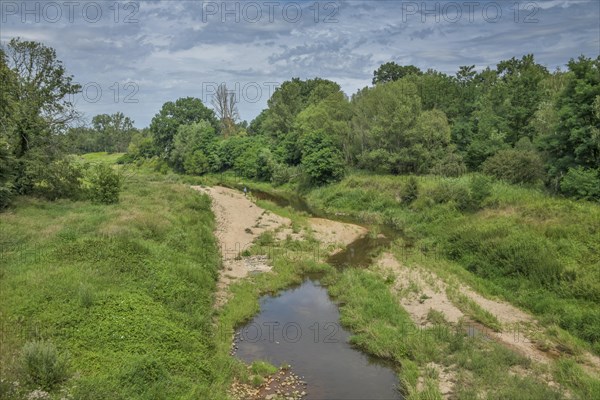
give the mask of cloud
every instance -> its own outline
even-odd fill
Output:
[[[263,91],[258,100],[241,97],[240,112],[243,118],[251,119],[265,107],[273,82],[279,83],[296,76],[304,78],[321,77],[337,81],[349,95],[371,82],[373,71],[383,62],[394,61],[453,74],[460,65],[476,65],[481,68],[515,56],[534,52],[537,61],[552,69],[579,55],[596,56],[600,53],[600,3],[596,0],[551,0],[519,3],[481,0],[471,13],[462,2],[441,1],[427,4],[429,11],[422,9],[423,2],[395,1],[372,1],[302,2],[298,1],[262,2],[227,2],[195,1],[102,2],[80,1],[71,22],[65,8],[60,19],[51,21],[53,16],[40,10],[39,21],[32,15],[23,15],[22,2],[1,2],[0,39],[4,42],[14,37],[40,41],[56,49],[59,57],[78,82],[97,85],[103,94],[95,103],[84,97],[78,98],[78,106],[90,117],[98,113],[122,111],[133,118],[138,126],[146,126],[164,102],[185,96],[194,96],[207,100],[207,89],[211,84],[224,82],[241,91],[259,86]],[[101,19],[93,21],[94,4],[101,5]],[[462,6],[460,17],[450,4]],[[501,15],[495,19],[496,6],[501,6]]]

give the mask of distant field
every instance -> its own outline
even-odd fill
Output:
[[[88,162],[93,162],[109,164],[115,164],[119,158],[123,156],[126,153],[114,153],[99,152],[95,153],[90,153],[82,155],[77,156]]]

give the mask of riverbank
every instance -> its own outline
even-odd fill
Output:
[[[595,369],[594,362],[584,353],[579,352],[573,355],[566,352],[558,355],[548,351],[551,362],[545,363],[546,354],[537,347],[540,340],[547,340],[547,332],[539,332],[539,325],[531,327],[530,318],[510,322],[501,315],[497,316],[499,310],[503,307],[502,303],[483,297],[465,297],[455,290],[457,282],[451,282],[451,290],[445,289],[447,298],[460,312],[458,320],[467,324],[481,321],[496,330],[500,329],[506,342],[510,342],[507,332],[518,327],[522,339],[514,344],[493,342],[483,335],[483,340],[469,340],[469,346],[444,355],[444,357],[422,356],[431,352],[422,348],[422,343],[408,343],[398,344],[384,332],[374,333],[373,323],[358,318],[359,323],[343,318],[348,313],[361,313],[360,307],[350,310],[348,296],[353,297],[353,291],[345,287],[338,297],[342,304],[342,321],[350,326],[356,334],[353,338],[353,343],[373,354],[392,359],[402,367],[402,377],[407,395],[414,396],[429,390],[445,397],[458,394],[466,395],[465,390],[456,392],[456,387],[474,385],[473,393],[488,392],[486,386],[494,384],[493,380],[486,382],[476,365],[471,366],[470,374],[467,364],[456,368],[456,359],[464,352],[491,352],[496,355],[484,367],[494,369],[496,375],[502,373],[495,367],[502,367],[518,381],[510,383],[513,378],[506,376],[507,387],[495,389],[494,392],[505,390],[509,391],[511,385],[527,383],[531,398],[571,396],[585,398],[596,390],[597,381],[584,374],[574,380],[584,369],[593,374]],[[392,298],[398,307],[393,314],[404,315],[404,319],[396,325],[395,334],[401,336],[406,333],[406,326],[413,326],[417,322],[418,332],[431,334],[442,326],[456,331],[456,321],[451,317],[447,321],[444,312],[432,307],[427,311],[428,326],[414,320],[414,316],[406,313],[397,293],[389,288],[391,282],[402,279],[402,276],[382,272],[380,268],[375,266],[369,270],[335,273],[337,281],[348,275],[357,274],[361,276],[366,273],[374,274],[383,280],[384,286],[392,294]],[[407,254],[406,248],[399,241],[392,247],[397,258],[411,265],[415,265],[415,260],[420,261],[418,266],[426,271],[433,269],[432,264],[439,260],[420,251]],[[447,353],[453,342],[447,338],[433,343],[426,339],[430,348],[436,348],[443,353]],[[461,277],[453,266],[450,273],[440,274],[445,279],[457,279]],[[425,291],[417,296],[422,301],[418,304],[428,304],[430,295]],[[340,213],[351,214],[351,209],[329,209],[330,214]],[[479,325],[479,329],[473,328],[472,330],[486,332],[486,325]],[[407,346],[419,349],[415,354],[407,351]],[[330,293],[335,294],[337,285],[329,285]],[[260,190],[269,190],[269,186],[261,183]],[[382,316],[381,323],[390,324],[389,320]],[[436,379],[425,379],[428,375],[436,376]],[[466,280],[459,279],[463,289]],[[517,357],[507,364],[507,358]],[[292,211],[286,208],[285,213],[289,215]],[[365,329],[371,333],[367,335],[361,329]],[[558,331],[557,335],[562,339],[563,334]],[[532,334],[539,335],[530,340]],[[395,346],[399,354],[392,350]],[[459,337],[466,333],[461,331]]]

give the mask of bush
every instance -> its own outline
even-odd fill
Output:
[[[256,178],[260,180],[269,181],[272,177],[273,172],[275,167],[275,162],[272,155],[271,151],[268,149],[261,149],[257,155],[256,174]]]
[[[188,174],[195,175],[203,175],[209,171],[210,167],[208,159],[202,151],[196,150],[185,158],[183,162],[184,171]]]
[[[481,175],[477,175],[472,178],[470,182],[470,187],[471,197],[473,201],[473,205],[478,208],[480,208],[485,200],[491,195],[492,187],[491,181],[488,177]]]
[[[409,204],[416,200],[419,194],[419,190],[418,183],[415,177],[411,176],[408,181],[404,187],[402,192],[401,199],[403,203]]]
[[[25,176],[26,186],[30,189],[32,194],[52,201],[61,198],[77,199],[81,198],[82,192],[82,186],[83,172],[82,168],[78,165],[65,158],[60,160],[50,162],[40,159],[32,159],[25,161]]]
[[[453,152],[449,152],[435,162],[429,172],[435,175],[450,177],[457,177],[462,175],[467,172],[467,168],[462,157],[458,154]]]
[[[316,185],[321,185],[341,180],[343,178],[345,171],[345,164],[341,154],[337,149],[330,147],[325,147],[315,152],[305,155],[302,159],[302,164],[303,170],[310,183]]]
[[[449,182],[443,181],[431,190],[429,194],[432,199],[438,204],[445,203],[454,203],[457,209],[463,211],[470,210],[473,206],[473,200],[469,189],[463,185],[455,182]]]
[[[600,200],[600,174],[598,170],[588,169],[581,167],[570,168],[560,183],[561,192],[567,195],[579,199],[594,200]]]
[[[0,186],[0,211],[10,205],[13,196],[13,192],[11,188],[7,185],[5,184],[4,186]]]
[[[13,194],[12,180],[14,176],[14,160],[6,142],[2,139],[0,139],[0,211],[9,205]]]
[[[46,389],[51,389],[55,386],[65,381],[69,376],[67,357],[58,353],[56,348],[51,342],[37,341],[26,343],[22,351],[22,366],[27,379],[31,383],[36,386]]]
[[[89,189],[89,198],[93,203],[108,204],[117,203],[119,200],[119,196],[122,186],[122,177],[109,166],[104,164],[96,164],[90,168],[88,180],[89,179],[90,184]]]
[[[395,172],[397,163],[398,163],[397,157],[388,151],[383,149],[377,149],[362,154],[358,156],[358,165],[360,168],[369,170],[378,173],[388,174]]]
[[[506,149],[500,151],[485,161],[482,167],[483,172],[487,174],[514,184],[524,183],[531,184],[535,183],[543,179],[545,172],[543,162],[538,152],[526,150]]]

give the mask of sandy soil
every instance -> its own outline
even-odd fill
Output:
[[[408,293],[407,296],[402,296],[400,302],[403,307],[411,316],[414,322],[418,325],[425,326],[430,325],[427,321],[427,315],[430,309],[442,312],[448,322],[457,323],[464,315],[448,298],[446,294],[446,284],[427,271],[414,268],[408,268],[400,264],[392,254],[385,252],[378,260],[378,265],[393,272],[396,277],[394,288],[395,291],[407,290],[412,285],[418,287],[418,291]]]
[[[200,192],[208,194],[212,200],[212,208],[215,215],[217,226],[215,234],[219,243],[223,264],[219,279],[215,307],[219,308],[228,300],[228,294],[227,287],[232,283],[247,276],[249,273],[270,271],[271,267],[266,256],[241,257],[241,253],[252,245],[253,241],[263,232],[279,230],[274,237],[279,240],[285,240],[288,234],[295,240],[303,238],[303,233],[293,233],[290,220],[260,208],[241,192],[223,187],[207,187],[193,186],[192,188]],[[309,221],[316,239],[321,242],[321,246],[338,251],[367,233],[367,229],[361,226],[312,217]]]
[[[331,220],[319,218],[310,218],[309,221],[314,234],[315,238],[321,242],[321,245],[328,249],[332,249],[331,254],[335,254],[343,249],[348,245],[358,239],[362,236],[368,233],[367,229],[357,225],[339,222]]]
[[[257,206],[241,193],[235,190],[223,187],[205,187],[193,186],[192,188],[210,196],[212,200],[212,208],[216,218],[217,228],[215,234],[218,240],[223,263],[217,290],[215,307],[221,307],[228,299],[227,288],[232,282],[245,277],[251,272],[260,271],[269,271],[271,268],[267,262],[266,256],[241,257],[241,253],[250,247],[255,239],[262,233],[269,230],[274,230],[283,225],[290,225],[291,221],[286,218],[273,214]]]
[[[442,312],[450,323],[455,323],[462,318],[468,321],[467,317],[451,302],[446,293],[447,284],[432,272],[419,268],[408,268],[399,263],[393,255],[386,253],[378,261],[380,266],[394,271],[397,275],[396,290],[402,289],[411,282],[417,283],[420,287],[416,296],[412,294],[406,298],[402,297],[400,301],[417,324],[425,325],[427,314],[430,309]],[[461,286],[461,292],[486,310],[494,314],[504,328],[503,332],[494,332],[489,329],[484,329],[485,335],[494,340],[507,346],[537,362],[547,363],[552,359],[548,354],[538,349],[533,341],[528,338],[521,326],[529,326],[535,322],[531,316],[509,304],[485,298],[465,286]],[[475,328],[481,330],[479,324],[473,324]],[[430,298],[425,298],[423,294]]]

